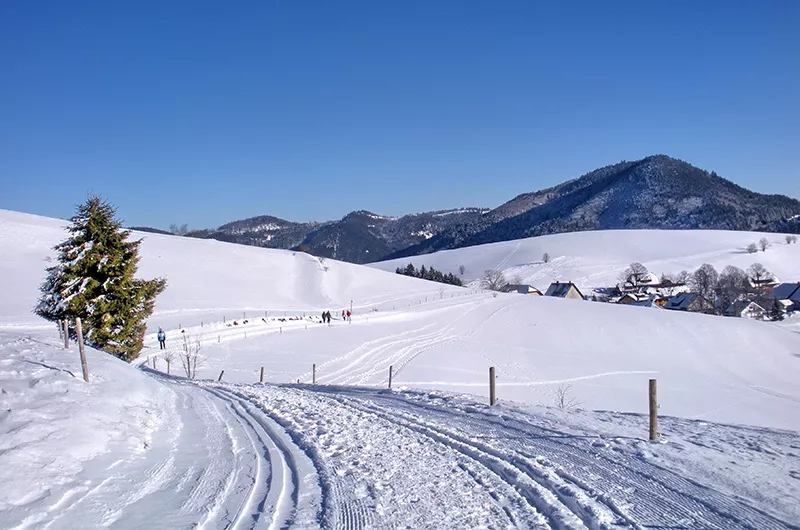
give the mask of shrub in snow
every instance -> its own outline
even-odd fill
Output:
[[[758,284],[773,278],[772,274],[760,263],[754,263],[747,269],[747,273],[754,283]]]
[[[643,264],[636,262],[630,264],[630,266],[622,272],[619,278],[622,284],[627,283],[631,285],[638,285],[649,272],[647,268]]]
[[[764,251],[771,246],[770,242],[765,238],[763,238],[759,240],[759,248],[763,251]]]
[[[713,300],[717,287],[719,276],[716,270],[712,265],[705,263],[695,271],[690,280],[690,286],[694,292],[698,294],[706,300],[709,301]]]
[[[758,250],[758,248],[756,244],[754,243],[752,243],[748,245],[747,249],[748,253],[756,253]]]
[[[487,269],[481,279],[481,287],[488,290],[499,291],[509,283],[501,271],[494,269]]]
[[[40,288],[42,295],[34,311],[40,316],[51,321],[68,319],[72,324],[77,316],[83,320],[86,344],[129,361],[137,356],[142,347],[147,319],[152,312],[156,296],[166,288],[165,279],[143,280],[134,277],[139,259],[138,253],[141,240],[128,242],[129,233],[115,217],[115,208],[100,198],[92,195],[85,204],[79,205],[69,227],[70,237],[56,246],[58,264],[47,269],[47,277]]]
[[[738,267],[732,266],[726,266],[720,274],[718,280],[716,293],[717,295],[717,308],[720,314],[725,314],[730,306],[743,295],[746,294],[748,286],[747,281],[748,277],[746,273]]]

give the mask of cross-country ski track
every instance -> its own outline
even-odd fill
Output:
[[[151,373],[175,394],[170,427],[154,437],[148,451],[123,461],[107,462],[101,456],[85,465],[86,487],[67,491],[32,510],[24,520],[6,527],[74,528],[76,520],[89,527],[140,528],[327,528],[341,530],[361,528],[572,528],[798,529],[796,522],[776,517],[758,505],[674,470],[657,456],[668,444],[652,444],[639,438],[584,434],[559,430],[562,423],[513,406],[488,407],[461,396],[432,392],[377,390],[373,388],[329,385],[234,385],[205,381],[193,382]],[[748,445],[762,429],[716,425],[712,427]],[[672,418],[666,419],[670,431],[697,431],[694,421]],[[800,448],[797,433],[770,431],[783,434],[785,447]],[[109,468],[106,479],[92,484],[98,466]],[[160,513],[158,521],[149,519],[151,513]]]

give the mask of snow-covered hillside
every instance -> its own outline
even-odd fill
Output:
[[[366,309],[387,309],[405,300],[416,300],[439,293],[439,285],[408,278],[397,278],[369,268],[331,260],[321,260],[304,253],[258,248],[215,241],[134,232],[133,237],[143,238],[139,275],[145,277],[162,276],[168,278],[168,289],[159,297],[152,325],[171,328],[183,323],[190,324],[240,317],[249,310],[252,317],[263,316],[265,309],[287,315],[317,314],[324,310],[349,309],[352,300],[354,312],[362,313]],[[0,275],[5,278],[3,288],[6,294],[0,301],[0,325],[38,325],[43,321],[30,312],[37,296],[36,291],[55,255],[51,248],[66,237],[65,222],[32,215],[0,210]]]
[[[378,270],[295,253],[143,233],[141,276],[165,276],[170,284],[158,301],[149,328],[165,327],[169,351],[178,351],[183,336],[201,340],[200,385],[164,375],[165,365],[151,332],[138,362],[150,375],[89,349],[90,385],[71,375],[80,371],[77,352],[60,347],[55,327],[31,314],[53,245],[65,238],[62,221],[0,210],[0,469],[0,479],[14,487],[0,495],[0,527],[73,528],[77,520],[87,527],[216,527],[387,528],[396,526],[590,528],[795,528],[798,519],[800,423],[800,333],[769,323],[559,299],[502,295],[432,283]],[[457,258],[468,270],[523,265],[526,257],[548,252],[556,259],[541,267],[570,280],[575,270],[602,285],[630,261],[668,264],[673,271],[724,258],[742,258],[740,247],[756,235],[706,232],[580,233],[587,255],[567,253],[570,235],[545,237],[552,244],[526,250],[527,241],[456,252],[474,252],[474,263]],[[647,379],[658,378],[663,444],[646,443]],[[780,277],[793,275],[793,251],[776,243],[757,258]],[[606,412],[547,409],[559,388],[582,407]],[[322,325],[317,315],[327,308],[336,316],[353,301],[353,321]],[[499,407],[486,407],[488,366],[497,367]],[[393,392],[386,391],[389,365],[394,369]],[[268,386],[256,385],[262,366]],[[207,382],[224,370],[223,383]],[[710,422],[749,424],[757,427],[719,425]]]
[[[487,268],[503,271],[507,279],[518,278],[544,291],[552,281],[573,281],[587,296],[594,288],[613,286],[618,283],[619,274],[632,262],[641,262],[654,274],[670,273],[674,274],[685,270],[692,272],[704,263],[710,263],[720,272],[727,264],[744,269],[757,262],[762,264],[782,281],[800,281],[800,244],[787,245],[782,234],[707,230],[611,230],[567,233],[482,245],[370,264],[370,266],[388,271],[413,263],[417,266],[432,266],[444,272],[459,274],[460,265],[466,268],[462,278],[467,282],[478,280]],[[773,245],[766,252],[748,253],[746,249],[749,244],[757,242],[764,237]],[[541,261],[545,252],[551,257],[548,263]]]
[[[537,404],[552,404],[555,389],[568,384],[573,398],[589,408],[644,412],[647,378],[659,378],[663,414],[787,428],[800,426],[798,385],[800,335],[771,323],[545,298],[492,294],[418,280],[357,265],[317,259],[306,254],[152,234],[136,234],[144,238],[140,271],[144,277],[165,276],[170,284],[159,298],[150,328],[165,327],[170,348],[177,349],[183,336],[201,339],[205,361],[198,375],[215,378],[223,370],[227,381],[252,382],[258,379],[263,365],[267,382],[310,382],[315,363],[318,382],[385,386],[392,365],[395,385],[486,395],[487,367],[496,365],[500,398]],[[567,234],[446,252],[423,257],[438,268],[449,269],[448,260],[479,270],[492,266],[529,271],[546,270],[554,277],[601,284],[614,280],[620,267],[637,258],[655,270],[690,269],[706,260],[717,264],[755,259],[742,248],[758,234],[691,231],[634,231]],[[33,304],[51,246],[65,237],[59,221],[2,211],[0,243],[4,249],[3,277],[12,296],[3,299],[0,316],[8,327],[42,323],[27,311]],[[769,251],[755,255],[780,276],[791,277],[800,262],[800,245],[781,245],[776,241]],[[355,318],[350,325],[336,319],[331,327],[320,325],[318,313],[330,308],[335,316],[353,300]],[[149,336],[141,361],[159,356],[153,334]],[[524,264],[545,250],[555,257],[549,264]]]

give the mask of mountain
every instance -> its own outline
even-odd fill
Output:
[[[655,155],[636,161],[625,161],[601,168],[556,186],[518,196],[495,209],[465,208],[407,215],[398,218],[382,216],[365,210],[350,213],[339,221],[296,223],[270,216],[261,216],[229,223],[216,229],[191,232],[191,236],[272,248],[297,249],[319,256],[357,263],[364,263],[423,254],[440,250],[563,232],[614,229],[712,229],[800,233],[800,201],[781,195],[764,195],[747,190],[717,175],[664,155]]]
[[[207,238],[262,247],[302,250],[314,255],[356,263],[365,263],[380,260],[388,255],[418,244],[434,236],[463,224],[474,224],[487,209],[464,208],[407,215],[397,218],[384,216],[363,210],[350,213],[340,220],[321,223],[295,223],[270,216],[261,216],[229,223],[214,230],[202,230],[189,233],[190,237]]]
[[[262,247],[284,249],[297,247],[309,233],[320,227],[324,223],[297,223],[271,216],[265,215],[227,223],[214,230],[201,230],[189,232],[187,236],[192,237],[210,239]]]
[[[389,258],[410,256],[441,250],[557,233],[593,230],[626,229],[710,229],[777,232],[800,232],[800,201],[781,195],[764,195],[747,190],[717,175],[664,155],[657,155],[633,162],[625,161],[593,171],[581,177],[547,189],[520,195],[486,214],[473,224],[463,225],[396,253]]]

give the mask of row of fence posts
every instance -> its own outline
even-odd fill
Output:
[[[657,384],[656,379],[649,379],[649,440],[654,441],[658,440],[658,421]],[[495,367],[491,366],[489,369],[489,405],[493,406],[497,403],[496,392],[496,379],[497,379]],[[388,388],[391,389],[393,380],[393,366],[389,365]],[[312,384],[316,385],[317,373],[315,362],[312,366]],[[260,367],[260,377],[259,382],[263,384],[264,380],[264,366]],[[217,381],[222,381],[224,370],[222,370]]]
[[[75,318],[75,326],[80,359],[83,378],[85,382],[89,382],[89,378],[88,365],[86,357],[81,318]],[[58,320],[57,323],[60,338],[62,338],[64,342],[64,348],[68,350],[70,345],[69,326],[69,321],[65,319],[63,320]]]
[[[650,379],[648,396],[649,406],[649,440],[654,441],[658,440],[658,413],[657,390],[657,379]],[[81,319],[76,317],[75,323],[82,373],[84,381],[89,382],[88,364],[86,358]],[[489,405],[493,406],[497,403],[496,392],[496,369],[492,365],[489,369]],[[64,339],[64,348],[69,350],[69,330],[68,319],[57,321],[60,338]],[[388,388],[392,389],[393,375],[393,366],[389,366]],[[312,366],[312,384],[316,384],[316,365],[315,362]],[[264,383],[264,368],[263,365],[260,369],[260,383]],[[218,378],[218,382],[222,381],[224,370],[222,370]],[[153,362],[154,370],[156,361],[154,357]]]
[[[658,422],[657,415],[658,411],[656,379],[649,379],[649,440],[654,441],[658,440]],[[496,379],[497,379],[495,367],[491,366],[489,369],[489,405],[493,406],[497,403],[496,392]],[[389,366],[388,388],[391,389],[393,380],[393,365]],[[312,384],[316,385],[317,372],[315,362],[312,366]],[[260,367],[260,377],[259,382],[263,384],[264,380],[264,367]],[[222,370],[217,381],[221,381],[224,374],[224,370]],[[84,370],[84,376],[88,382],[88,373]],[[85,356],[82,355],[82,362],[85,362]]]
[[[656,379],[649,379],[649,440],[654,441],[658,440],[658,421],[657,384]],[[496,392],[496,379],[497,379],[495,367],[491,366],[489,369],[489,405],[493,406],[497,403]],[[81,357],[84,378],[88,383],[88,371],[86,363],[85,353],[81,339],[80,343]],[[391,389],[393,380],[393,366],[389,365],[388,388]],[[312,366],[312,384],[316,385],[317,373],[315,362]],[[264,384],[264,367],[260,367],[260,375],[259,382]],[[77,320],[76,325],[79,337],[82,337],[79,318]],[[218,382],[221,382],[224,374],[224,369],[219,373]],[[65,337],[65,348],[68,348],[68,334]]]

